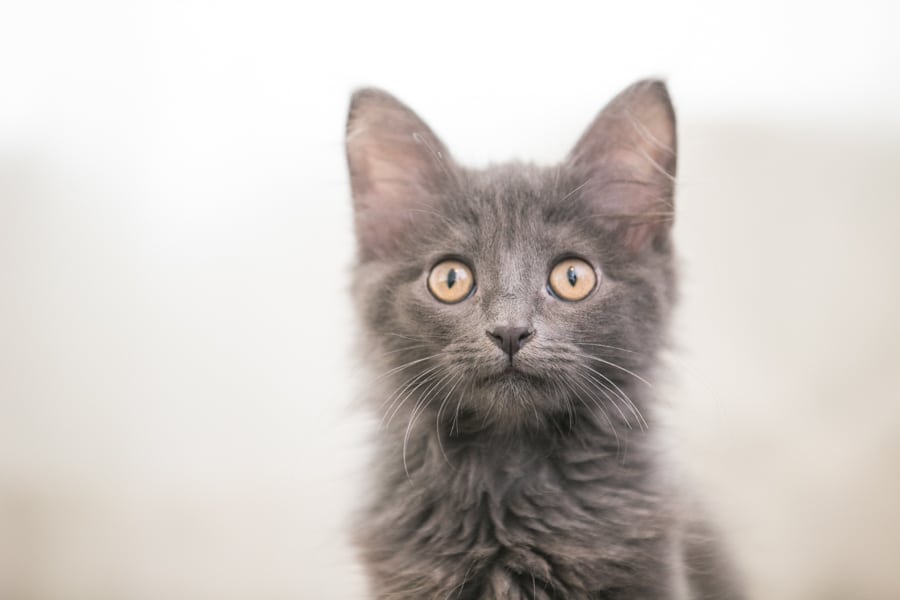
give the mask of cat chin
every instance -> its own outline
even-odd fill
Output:
[[[518,365],[507,364],[499,367],[492,372],[481,376],[482,383],[488,385],[493,385],[513,389],[534,387],[541,383],[541,378]]]
[[[566,401],[559,397],[559,389],[542,378],[517,370],[504,370],[485,379],[478,395],[469,395],[461,400],[463,412],[470,427],[483,432],[488,431],[509,433],[515,431],[531,431],[545,429],[558,415],[566,412]],[[466,424],[462,423],[463,430],[467,429]]]

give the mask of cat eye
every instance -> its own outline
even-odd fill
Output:
[[[449,259],[441,262],[433,267],[428,277],[428,288],[432,295],[440,301],[449,304],[457,303],[467,298],[470,294],[474,286],[474,277],[470,268],[458,260]]]
[[[551,270],[548,282],[550,290],[556,297],[568,301],[580,301],[589,295],[597,285],[597,275],[593,267],[584,260],[577,258],[566,258],[557,263]]]

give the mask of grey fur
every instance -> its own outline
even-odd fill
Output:
[[[475,171],[457,165],[434,133],[409,109],[384,92],[365,89],[354,94],[349,115],[347,145],[359,245],[354,294],[365,331],[366,358],[381,375],[368,393],[382,423],[374,472],[376,488],[359,521],[356,541],[369,575],[373,596],[382,599],[625,599],[740,598],[725,561],[678,488],[660,470],[652,380],[677,290],[670,233],[676,156],[674,113],[664,84],[646,80],[627,89],[602,111],[564,163],[551,169],[516,163]],[[574,254],[597,267],[600,284],[581,302],[564,302],[547,291],[547,276],[556,260]],[[476,287],[470,298],[452,306],[431,297],[425,283],[431,266],[448,255],[465,261],[475,273]],[[513,359],[517,372],[505,371],[511,360],[485,334],[495,326],[524,325],[536,333]]]

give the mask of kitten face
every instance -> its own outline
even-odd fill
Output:
[[[381,92],[360,92],[355,98],[348,127],[348,152],[356,210],[360,256],[354,289],[369,333],[371,357],[389,380],[385,415],[414,410],[461,429],[543,427],[557,420],[573,419],[583,409],[639,425],[639,407],[630,406],[620,389],[624,380],[638,378],[657,349],[674,292],[668,233],[671,216],[671,177],[674,173],[674,121],[662,84],[644,83],[625,92],[599,116],[565,163],[548,169],[516,164],[475,171],[457,167],[435,135],[408,109]]]

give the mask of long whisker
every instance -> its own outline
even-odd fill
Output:
[[[385,332],[381,335],[396,337],[412,341],[421,342],[432,342],[436,339],[445,339],[446,336],[441,336],[436,334],[432,332],[429,337],[417,336],[407,334],[403,334],[395,332]]]
[[[587,365],[580,365],[601,378],[610,384],[612,388],[600,381],[596,381],[601,387],[613,394],[622,400],[636,419],[637,419],[641,430],[649,429],[649,426],[641,413],[635,404],[624,390],[611,379],[601,372]],[[597,380],[594,376],[591,378]]]
[[[438,409],[435,421],[435,430],[439,448],[444,458],[448,465],[453,466],[450,462],[443,446],[440,428],[440,421],[441,415],[453,392],[459,383],[463,380],[465,376],[464,374],[460,374],[454,379],[452,384],[447,393],[444,397]]]
[[[458,434],[460,432],[459,427],[459,417],[461,405],[463,400],[466,395],[470,392],[474,385],[474,379],[470,378],[466,386],[458,399],[453,421],[451,425],[450,432],[451,436],[455,427]]]
[[[436,353],[431,355],[410,361],[399,366],[392,368],[385,372],[377,376],[367,383],[371,385],[382,379],[412,366],[441,355],[441,353]]]
[[[553,378],[550,381],[559,397],[562,399],[565,404],[568,418],[569,427],[569,431],[572,431],[574,427],[574,407],[570,400],[570,394],[561,384],[557,379]]]
[[[580,381],[576,379],[571,379],[571,382],[576,385],[588,394],[591,399],[600,411],[604,419],[609,426],[615,438],[618,452],[621,448],[619,436],[612,421],[592,391]],[[576,394],[576,398],[584,404],[586,409],[596,418],[596,414],[592,411],[583,398]],[[583,378],[580,372],[576,372],[575,374]]]
[[[615,350],[631,354],[639,354],[637,351],[631,350],[617,346],[610,345],[593,342],[581,341],[576,341],[575,344],[582,346],[601,347]]]
[[[396,406],[384,426],[387,427],[408,399],[414,394],[416,390],[432,381],[434,374],[441,365],[435,365],[419,375],[417,379],[420,381],[410,388],[411,383],[407,385],[408,391],[402,393],[394,400],[397,402]]]
[[[414,407],[411,414],[404,436],[402,448],[402,458],[404,469],[408,479],[410,478],[406,456],[409,438],[415,422],[419,415],[424,410],[433,391],[440,388],[446,380],[452,376],[452,373],[446,373],[426,390]]]
[[[593,178],[589,178],[580,185],[575,187],[562,198],[559,202],[562,203],[581,190],[591,182]]]
[[[585,354],[586,357],[600,362],[622,371],[632,376],[646,385],[651,388],[654,386],[648,381],[639,375],[630,370],[615,363],[593,355]]]
[[[426,347],[430,344],[415,344],[417,345],[406,346],[398,348],[393,349],[378,353],[378,357],[385,357],[390,355],[408,351],[420,348]]]
[[[395,398],[396,394],[401,394],[420,377],[438,367],[437,365],[433,365],[418,373],[406,379],[395,388],[378,407],[380,409],[384,407],[390,401]],[[388,411],[392,407],[388,406]]]
[[[470,573],[475,564],[474,562],[471,562],[464,575],[462,583],[458,586],[459,588],[456,595],[457,599],[461,598],[461,596]],[[450,592],[445,600],[449,600],[449,596],[454,591],[451,588]]]
[[[620,408],[614,397],[609,394],[613,393],[600,381],[596,377],[590,373],[582,373],[583,377],[590,383],[598,388],[597,390],[604,396],[615,409],[628,429],[633,429],[630,420],[625,415]]]

